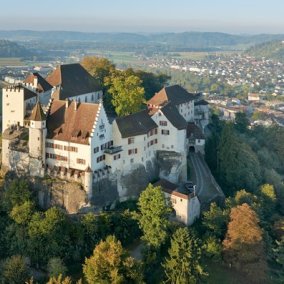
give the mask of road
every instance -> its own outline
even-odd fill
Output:
[[[217,183],[212,175],[210,170],[204,160],[203,156],[199,153],[190,152],[189,155],[191,178],[195,182],[197,195],[199,196],[201,203],[209,203],[213,200],[220,198],[224,198],[224,195],[220,187]]]

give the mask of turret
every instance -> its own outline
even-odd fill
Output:
[[[93,190],[92,185],[93,187],[93,174],[92,169],[88,166],[85,171],[84,182],[84,187],[88,197],[89,202],[90,201],[92,197]]]
[[[30,157],[38,159],[41,159],[43,164],[45,164],[45,145],[46,131],[47,133],[46,126],[46,117],[39,102],[38,101],[32,111],[32,113],[30,117],[29,136],[29,151]]]

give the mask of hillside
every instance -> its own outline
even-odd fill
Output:
[[[271,41],[273,42],[268,42],[256,45],[250,48],[246,51],[246,54],[253,56],[257,58],[261,58],[264,57],[268,59],[273,59],[282,62],[284,62],[284,41]]]
[[[243,49],[259,43],[276,40],[282,40],[284,35],[270,34],[248,35],[239,35],[216,32],[195,32],[173,33],[155,33],[150,34],[126,33],[89,33],[65,31],[30,31],[26,30],[10,31],[0,31],[0,38],[18,42],[23,42],[23,45],[26,41],[37,42],[44,42],[49,44],[64,43],[79,44],[87,43],[91,45],[95,43],[97,47],[101,47],[105,48],[107,46],[125,49],[128,48],[132,50],[136,48],[140,49],[142,47],[158,47],[158,50],[170,51],[193,50]]]
[[[17,43],[6,40],[1,40],[0,38],[0,57],[4,58],[13,57],[22,57],[29,56],[30,54],[28,50]]]

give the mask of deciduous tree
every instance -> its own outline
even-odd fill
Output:
[[[123,116],[131,114],[141,110],[142,105],[145,100],[144,95],[145,92],[142,86],[142,82],[138,76],[132,75],[128,75],[122,71],[117,71],[112,74],[106,81],[106,85],[109,87],[108,91],[112,96],[112,100],[111,100],[116,112],[119,116]]]
[[[247,203],[243,204],[231,209],[230,220],[225,240],[223,242],[224,259],[227,264],[242,272],[246,273],[251,282],[260,283],[265,283],[267,275],[267,267],[263,237],[263,232],[259,225],[259,220],[256,214]]]
[[[95,248],[93,254],[90,258],[86,258],[83,267],[83,271],[86,281],[91,284],[96,283],[112,283],[116,284],[121,283],[142,283],[142,275],[139,264],[131,257],[126,253],[121,244],[114,236],[108,236],[105,241],[101,241]]]

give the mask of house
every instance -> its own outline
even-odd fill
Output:
[[[172,85],[174,86],[169,86],[165,87],[157,93],[149,100],[147,102],[148,109],[152,110],[153,109],[158,109],[170,102],[171,103],[177,108],[179,112],[184,118],[187,122],[189,121],[193,121],[194,119],[194,100],[198,98],[201,94],[193,94],[186,91],[185,89],[178,85]]]
[[[256,93],[248,93],[248,101],[251,102],[259,102],[260,100],[260,95]]]
[[[187,125],[187,135],[189,151],[190,150],[194,152],[199,152],[203,154],[204,154],[205,141],[205,137],[201,130],[195,123],[191,122],[190,121]]]
[[[25,80],[23,81],[23,85],[29,88],[33,91],[38,94],[39,100],[41,104],[46,105],[47,105],[51,97],[51,93],[53,86],[50,85],[39,73],[35,72],[27,76]]]
[[[171,204],[174,210],[174,218],[178,221],[183,223],[188,226],[193,224],[196,219],[200,217],[200,202],[196,194],[195,190],[192,191],[187,188],[185,183],[180,186],[172,183],[164,179],[162,179],[155,183],[154,184],[155,187],[160,186],[164,194],[167,199]]]

